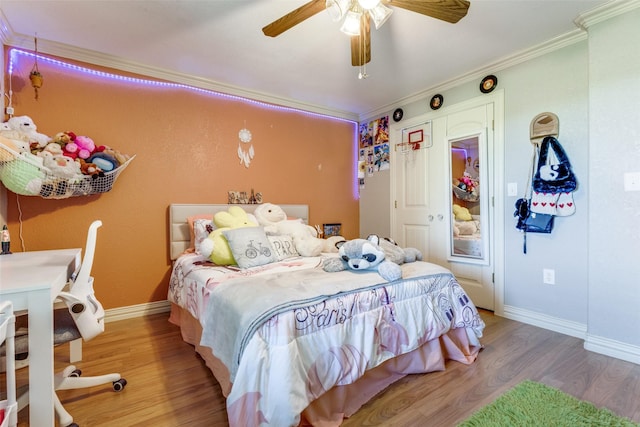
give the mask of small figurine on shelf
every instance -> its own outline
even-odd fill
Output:
[[[1,247],[2,251],[0,255],[11,254],[10,247],[10,235],[6,224],[5,224],[1,232]]]

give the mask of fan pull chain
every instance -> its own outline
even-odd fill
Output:
[[[360,61],[360,70],[358,76],[359,79],[365,79],[369,76],[366,71],[365,55],[364,48],[365,40],[363,26],[361,23],[361,28],[358,45],[359,49]],[[369,19],[368,15],[366,19]]]

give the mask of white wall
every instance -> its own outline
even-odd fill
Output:
[[[519,197],[507,197],[505,201],[505,217],[510,219],[505,226],[505,304],[509,310],[514,307],[585,325],[587,321],[587,225],[589,208],[588,203],[588,95],[587,42],[583,41],[502,71],[499,76],[501,87],[505,87],[505,143],[504,158],[506,182],[518,182]],[[523,254],[523,235],[515,229],[514,204],[517,198],[523,196],[531,163],[532,146],[529,140],[530,122],[537,114],[548,111],[555,113],[560,120],[560,131],[558,139],[567,153],[580,185],[573,195],[577,213],[569,217],[556,217],[552,235],[527,233],[527,254]],[[546,267],[555,270],[556,285],[543,285],[542,272]]]
[[[518,197],[507,197],[505,188],[500,193],[505,205],[504,315],[516,319],[586,339],[586,347],[592,350],[640,363],[640,231],[640,192],[623,192],[623,172],[640,171],[640,10],[636,4],[634,10],[589,26],[586,34],[559,48],[510,66],[496,66],[496,73],[499,87],[505,94],[504,181],[518,183]],[[515,201],[522,194],[526,183],[532,148],[529,142],[529,124],[535,115],[547,111],[556,112],[560,121],[560,141],[569,157],[580,186],[574,194],[577,210],[575,215],[557,219],[552,235],[528,235],[528,254],[522,254],[522,235],[516,230],[513,215]],[[477,79],[432,92],[443,94],[447,106],[478,96],[481,74]],[[367,192],[361,196],[361,216],[378,215],[371,208],[371,195],[389,193],[389,183],[377,180],[378,192],[367,182]],[[429,100],[424,99],[403,107],[406,119],[425,113]],[[542,284],[542,268],[555,269],[556,286]]]
[[[625,192],[623,182],[624,172],[640,172],[640,8],[589,28],[590,128],[589,149],[590,153],[589,186],[590,213],[589,218],[589,261],[588,265],[589,281],[589,294],[588,343],[603,338],[640,346],[640,192]]]

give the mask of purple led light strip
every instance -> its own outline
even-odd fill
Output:
[[[300,113],[311,116],[352,123],[354,127],[354,140],[355,158],[357,158],[358,146],[358,122],[351,120],[331,116],[279,105],[272,104],[235,95],[227,94],[213,90],[200,88],[184,84],[158,81],[124,76],[116,74],[104,72],[68,63],[38,54],[11,47],[9,57],[8,71],[10,76],[13,74],[14,64],[18,62],[18,56],[22,56],[44,62],[64,68],[93,76],[131,83],[160,87],[185,89],[201,93],[239,101],[259,106],[265,108],[276,110]],[[353,195],[356,200],[359,199],[358,170],[357,162],[355,162],[353,170]]]

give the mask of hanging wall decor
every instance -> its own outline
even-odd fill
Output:
[[[251,145],[252,135],[248,129],[244,128],[239,131],[238,137],[239,135],[240,142],[238,146],[238,156],[240,160],[240,164],[244,164],[245,167],[248,168],[252,159],[254,158],[255,153],[252,143]],[[251,144],[249,146],[247,149],[246,147],[247,144]]]
[[[30,73],[29,77],[31,84],[35,91],[35,98],[37,101],[39,96],[38,91],[42,86],[43,84],[43,75],[39,72],[37,60],[38,58],[37,36],[35,39],[35,60],[34,65]]]
[[[493,91],[497,85],[498,81],[497,77],[493,75],[489,75],[482,79],[479,87],[481,92],[484,93],[489,93]]]
[[[440,94],[436,94],[431,98],[430,103],[430,107],[432,110],[436,110],[440,108],[443,104],[444,100],[443,101],[443,96]]]

